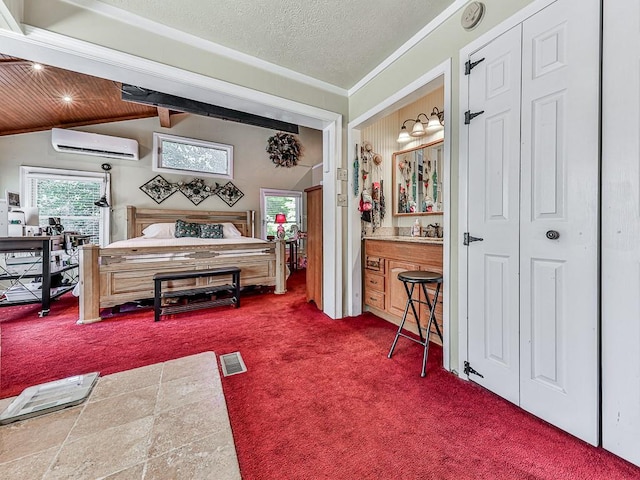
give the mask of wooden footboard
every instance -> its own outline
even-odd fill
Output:
[[[80,247],[80,317],[77,323],[90,323],[100,321],[100,309],[116,306],[132,301],[153,298],[153,275],[167,272],[205,269],[234,266],[241,268],[241,285],[275,286],[274,294],[286,293],[286,281],[285,242],[281,240],[269,243],[210,246],[123,248],[100,248],[94,245],[84,245]],[[174,289],[183,289],[190,286],[187,282],[196,280],[181,280],[167,286],[167,291]],[[211,284],[215,286],[216,279],[212,277]]]

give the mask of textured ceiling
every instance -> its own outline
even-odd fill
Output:
[[[350,88],[451,4],[453,0],[257,0],[209,1],[197,0],[182,0],[176,3],[163,0],[100,0],[103,3],[224,46],[346,89]]]

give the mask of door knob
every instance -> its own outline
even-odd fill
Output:
[[[550,230],[546,232],[546,237],[551,240],[555,240],[559,238],[560,236],[559,232],[554,230]]]

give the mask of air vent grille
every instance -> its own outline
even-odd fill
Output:
[[[220,361],[223,372],[224,377],[246,372],[247,370],[242,358],[240,352],[233,352],[233,353],[222,355],[220,357]]]

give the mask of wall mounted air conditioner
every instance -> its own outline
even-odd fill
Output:
[[[57,151],[65,153],[74,153],[104,157],[133,160],[139,160],[139,154],[138,143],[136,140],[72,130],[52,128],[52,142],[53,148]]]

